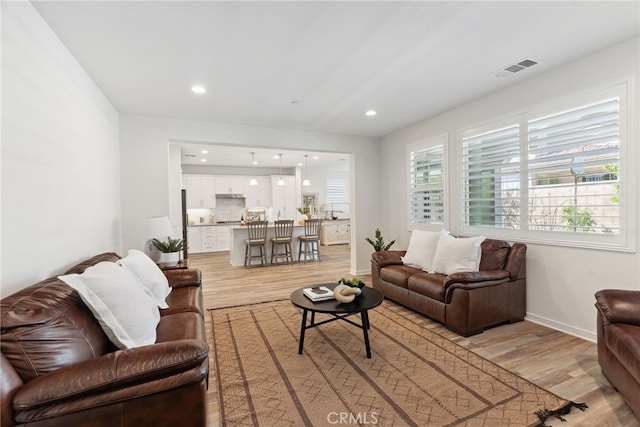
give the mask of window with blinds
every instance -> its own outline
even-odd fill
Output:
[[[620,157],[620,117],[619,98],[605,100],[543,117],[535,118],[528,122],[528,167],[529,173],[528,188],[530,229],[550,231],[568,231],[582,233],[620,233],[619,220],[618,173]]]
[[[410,145],[408,149],[409,184],[409,224],[445,224],[445,147],[446,137],[438,137],[422,143]]]
[[[504,228],[520,228],[521,203],[520,196],[520,132],[518,124],[512,124],[490,130],[464,132],[462,136],[462,159],[463,207],[462,211],[463,223],[470,226]]]
[[[327,179],[326,183],[326,187],[327,203],[348,203],[348,193],[346,181],[342,179]]]
[[[526,113],[512,120],[461,132],[460,141],[462,178],[461,183],[461,222],[464,230],[471,233],[473,228],[500,229],[509,234],[509,230],[518,230],[519,235],[543,241],[605,242],[599,239],[624,235],[625,219],[624,208],[631,206],[621,192],[621,169],[624,164],[623,137],[626,84],[582,98],[571,103],[563,102],[564,108],[547,109]],[[621,238],[607,241],[612,247],[622,242]],[[558,237],[562,234],[567,237],[569,232],[574,238]]]

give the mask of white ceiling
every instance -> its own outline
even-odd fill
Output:
[[[250,125],[362,135],[379,137],[640,34],[640,1],[541,2],[537,1],[512,1],[340,2],[283,2],[149,1],[129,2],[107,1],[32,1],[38,11],[119,112]],[[524,58],[535,59],[539,64],[503,80],[491,74]],[[204,95],[194,95],[189,88],[198,82],[208,90]],[[369,118],[363,113],[374,108],[379,114]]]

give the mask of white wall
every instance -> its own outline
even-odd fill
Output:
[[[384,234],[387,240],[398,239],[397,248],[406,248],[409,240],[406,205],[407,173],[405,159],[407,145],[443,133],[448,133],[451,152],[456,154],[457,132],[460,128],[524,111],[528,107],[545,104],[557,98],[576,93],[631,77],[635,78],[632,98],[635,108],[632,113],[633,127],[629,140],[632,145],[630,165],[640,164],[638,145],[638,118],[640,43],[637,38],[549,72],[446,113],[399,131],[383,139],[381,155],[385,162],[382,193],[386,200],[383,220]],[[527,315],[529,319],[591,340],[595,340],[595,325],[594,292],[604,288],[640,289],[640,257],[638,253],[626,253],[528,244],[527,265]],[[640,243],[640,234],[637,216],[631,220],[635,241]],[[450,220],[450,230],[459,231],[457,212],[453,211]],[[630,170],[630,176],[637,192],[640,186],[637,170]],[[455,186],[450,189],[451,205],[456,206],[457,191]],[[451,173],[456,178],[455,157]],[[640,208],[636,205],[636,214],[640,213]]]
[[[2,14],[2,220],[2,252],[1,293],[6,295],[42,279],[62,272],[74,263],[100,252],[120,250],[120,214],[118,114],[84,71],[28,2],[1,2]]]
[[[122,196],[123,243],[125,248],[141,248],[145,239],[142,225],[146,217],[170,214],[176,210],[170,206],[172,198],[168,193],[169,183],[169,141],[190,141],[215,144],[233,144],[256,147],[318,150],[353,153],[350,167],[352,172],[352,203],[351,216],[355,219],[352,229],[352,250],[351,273],[366,273],[370,271],[370,259],[371,249],[364,239],[379,225],[380,216],[378,199],[379,177],[377,173],[379,162],[379,141],[373,138],[237,125],[122,114],[120,120]],[[179,218],[172,218],[172,222],[178,222]]]

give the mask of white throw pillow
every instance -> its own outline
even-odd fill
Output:
[[[448,231],[444,230],[433,232],[415,229],[412,232],[409,245],[405,255],[401,258],[404,265],[415,267],[428,271],[432,268],[433,261],[437,245],[441,235],[449,235]]]
[[[170,293],[172,289],[168,284],[167,278],[153,260],[144,253],[138,250],[132,249],[128,251],[128,256],[116,262],[132,273],[141,283],[150,297],[154,299],[159,307],[164,309],[168,308],[166,298]]]
[[[155,302],[145,291],[137,279],[128,271],[113,262],[101,262],[87,269],[84,273],[59,276],[59,278],[77,291],[82,299],[96,317],[105,333],[118,348],[125,349],[147,345],[155,343],[156,337],[156,328],[160,319],[159,311]]]
[[[456,238],[452,236],[448,235],[441,237],[438,243],[431,272],[434,272],[448,275],[456,272],[473,271],[478,271],[481,257],[481,243],[485,240],[485,236],[466,238]]]

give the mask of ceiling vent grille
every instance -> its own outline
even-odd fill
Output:
[[[510,76],[514,74],[538,64],[538,62],[531,59],[525,58],[516,63],[507,66],[493,73],[493,76],[497,78],[505,78]]]

